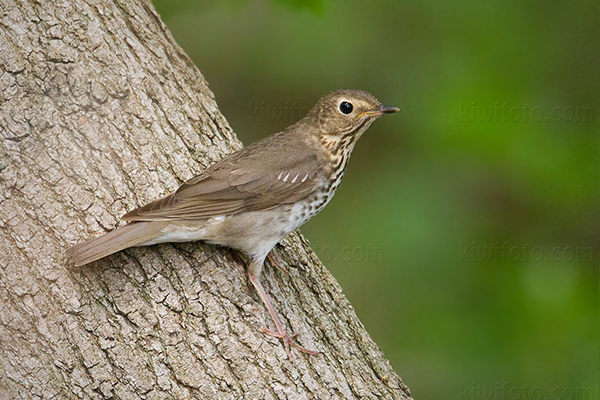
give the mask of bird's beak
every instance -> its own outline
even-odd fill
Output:
[[[379,110],[378,111],[379,113],[384,114],[390,114],[395,113],[400,111],[400,109],[396,107],[385,105],[381,105]]]
[[[389,114],[398,112],[400,109],[396,107],[384,105],[381,105],[379,109],[377,110],[371,111],[367,111],[359,115],[359,117],[363,115],[368,115],[366,116],[377,118],[383,115],[384,114]]]
[[[377,118],[383,115],[384,114],[388,114],[395,113],[400,111],[400,109],[396,107],[384,105],[380,105],[380,108],[377,110],[364,112],[358,115],[357,118],[360,117],[365,116],[365,115],[369,117]]]

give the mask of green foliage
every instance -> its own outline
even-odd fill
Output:
[[[313,13],[317,14],[321,14],[325,11],[325,6],[326,0],[272,0],[273,2],[285,5],[293,9],[302,10],[307,10]]]
[[[401,108],[402,112],[379,120],[359,142],[341,188],[330,206],[302,229],[329,269],[335,274],[364,324],[418,398],[503,399],[598,399],[599,351],[598,283],[600,207],[599,200],[600,99],[598,5],[592,2],[479,2],[472,0],[427,3],[387,1],[295,1],[253,2],[231,1],[225,6],[170,2],[155,3],[179,43],[190,54],[214,90],[219,106],[245,144],[295,123],[324,92],[341,87],[369,90],[384,102]]]

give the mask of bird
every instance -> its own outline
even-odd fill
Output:
[[[294,334],[289,334],[280,320],[260,279],[263,264],[273,247],[290,233],[320,212],[331,200],[343,177],[350,156],[358,140],[374,121],[383,115],[401,111],[396,107],[381,104],[371,93],[358,90],[335,90],[322,97],[305,117],[282,131],[257,141],[226,156],[199,175],[186,181],[173,193],[126,213],[122,218],[127,224],[96,238],[77,244],[66,251],[67,261],[79,267],[133,246],[148,246],[160,243],[202,241],[231,248],[244,254],[248,259],[247,276],[270,315],[276,331],[262,328],[262,332],[280,339],[289,358],[292,359],[291,346],[307,354],[319,354],[296,344]]]

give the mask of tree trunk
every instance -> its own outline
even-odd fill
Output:
[[[175,42],[149,2],[138,0],[1,0],[0,5],[0,327],[0,399],[70,399],[75,398],[148,399],[289,399],[411,398],[408,390],[365,330],[333,277],[326,271],[301,235],[293,233],[275,250],[276,257],[289,272],[289,276],[267,265],[262,280],[289,330],[296,332],[300,345],[322,352],[316,357],[299,353],[291,363],[279,341],[260,332],[261,327],[270,324],[269,316],[246,279],[244,263],[233,251],[198,242],[130,249],[75,270],[65,263],[64,252],[69,246],[115,228],[122,214],[172,191],[224,155],[242,146],[220,112],[202,75]]]

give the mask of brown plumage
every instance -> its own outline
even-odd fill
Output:
[[[276,243],[324,208],[335,192],[342,178],[350,155],[356,142],[368,127],[381,115],[399,111],[394,107],[384,106],[368,93],[354,90],[338,90],[324,96],[306,117],[281,132],[258,141],[226,157],[209,168],[202,174],[186,182],[174,193],[125,214],[122,218],[128,224],[102,236],[74,246],[67,250],[67,257],[78,267],[129,247],[168,242],[203,240],[240,250],[250,258],[249,277],[267,308],[277,328],[277,332],[265,331],[282,339],[289,356],[289,347],[294,346],[305,352],[314,353],[296,346],[279,320],[259,279],[264,259]]]

